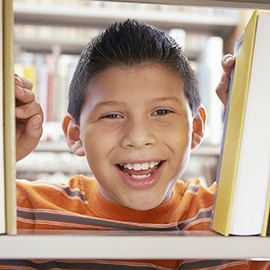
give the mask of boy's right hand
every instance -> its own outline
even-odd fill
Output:
[[[32,91],[32,82],[25,78],[19,76],[15,74],[14,82],[15,84],[16,109],[15,113],[16,117],[16,161],[21,160],[34,150],[38,143],[42,134],[43,112],[40,104],[36,102],[34,93]]]
[[[227,103],[229,89],[230,83],[230,78],[232,69],[234,66],[235,62],[235,58],[234,56],[230,54],[226,54],[222,59],[221,64],[223,69],[223,73],[220,82],[216,88],[216,92],[218,96],[224,105],[225,107]]]

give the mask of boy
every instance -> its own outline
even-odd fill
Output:
[[[75,176],[65,185],[43,181],[29,182],[23,180],[17,182],[18,228],[45,229],[118,229],[132,230],[136,229],[161,230],[209,230],[215,189],[215,185],[207,189],[203,188],[197,179],[193,179],[186,183],[179,180],[188,162],[191,150],[197,147],[203,140],[206,117],[206,112],[201,103],[195,75],[177,43],[162,31],[134,20],[128,20],[122,23],[116,23],[86,46],[82,54],[72,80],[69,92],[68,114],[64,117],[62,125],[68,145],[74,154],[85,157],[96,179],[90,179],[83,176]],[[16,97],[24,104],[16,109],[16,117],[29,119],[19,123],[21,128],[17,130],[18,153],[16,158],[21,159],[33,149],[41,133],[42,114],[40,106],[35,103],[34,96],[20,87],[16,87]],[[160,261],[129,261],[124,269],[210,269],[256,269],[267,269],[267,264],[242,261],[227,262],[223,261],[200,262],[195,261],[158,260]],[[121,261],[105,262],[99,261],[64,262],[30,261],[15,262],[20,265],[49,269],[54,268],[71,269],[110,269],[124,266]],[[226,88],[229,78],[227,74],[218,89]],[[17,83],[23,85],[25,81],[17,77]],[[14,261],[5,261],[6,265],[14,266]],[[31,143],[29,136],[35,138]],[[222,89],[219,93],[226,93]],[[23,139],[25,144],[21,146]]]

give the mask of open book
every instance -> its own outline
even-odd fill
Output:
[[[235,51],[236,61],[226,111],[224,133],[217,176],[217,193],[213,213],[212,228],[223,235],[266,235],[269,212],[269,207],[270,155],[270,71],[269,67],[270,59],[270,13],[262,13],[255,10],[242,35],[235,45]]]
[[[0,44],[2,55],[0,56],[1,66],[0,74],[1,78],[0,93],[0,108],[1,112],[0,127],[0,197],[0,234],[16,234],[16,197],[15,190],[16,192],[15,178],[16,174],[15,163],[15,100],[14,87],[13,54],[13,18],[12,1],[0,0],[1,4],[0,11],[1,12],[0,17],[1,37]]]

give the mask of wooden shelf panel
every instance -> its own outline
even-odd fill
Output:
[[[60,259],[70,258],[79,259],[195,259],[212,259],[216,258],[221,259],[266,259],[270,260],[270,238],[266,237],[223,237],[210,232],[176,232],[174,231],[164,232],[112,231],[85,231],[64,232],[59,231],[49,232],[35,231],[34,233],[27,231],[19,231],[19,235],[15,236],[0,236],[0,244],[3,248],[0,254],[0,259]]]

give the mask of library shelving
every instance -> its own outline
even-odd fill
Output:
[[[229,259],[263,260],[270,259],[270,239],[265,237],[224,237],[210,232],[196,231],[185,232],[181,231],[155,232],[123,231],[41,231],[21,230],[17,236],[0,236],[0,243],[3,248],[0,254],[0,259],[72,259],[160,259]]]
[[[103,28],[111,24],[117,20],[123,20],[126,18],[130,17],[149,23],[156,25],[165,29],[169,29],[179,27],[180,24],[183,29],[190,31],[195,31],[198,33],[208,33],[218,35],[224,35],[234,27],[239,22],[237,16],[233,17],[231,16],[234,12],[219,13],[211,14],[207,13],[202,9],[195,12],[190,10],[184,11],[175,9],[163,8],[158,9],[142,8],[134,8],[134,6],[115,7],[112,11],[112,7],[100,6],[76,6],[72,9],[67,6],[53,5],[44,5],[42,9],[36,4],[18,4],[14,4],[15,24],[39,24],[56,26],[89,27],[94,27]]]
[[[74,54],[78,55],[91,37],[95,35],[106,26],[117,20],[123,20],[129,17],[136,18],[142,21],[156,25],[166,30],[180,28],[186,32],[185,47],[185,51],[188,56],[195,64],[195,70],[199,60],[205,52],[206,43],[206,39],[211,36],[216,36],[223,40],[233,32],[239,23],[239,10],[211,9],[205,9],[201,7],[196,8],[187,6],[183,7],[178,5],[154,5],[150,3],[136,5],[136,3],[121,3],[97,1],[90,1],[74,7],[60,5],[61,1],[57,1],[56,4],[51,1],[40,3],[36,1],[29,1],[26,3],[16,0],[13,6],[15,21],[15,47],[19,53],[19,57],[24,54],[31,58],[40,58],[41,54],[47,59],[48,54],[54,63],[54,86],[57,90],[57,93],[50,90],[50,94],[55,95],[52,98],[44,97],[44,86],[38,84],[36,94],[37,98],[42,105],[47,116],[46,110],[55,115],[53,121],[61,121],[62,117],[65,112],[67,96],[67,85],[70,78],[65,77],[64,70],[70,74],[66,67],[68,62],[66,54]],[[215,171],[218,155],[205,151],[209,157],[207,161],[204,160],[205,165],[203,171],[212,171],[210,183],[212,182]],[[218,49],[220,54],[216,58],[213,70],[218,70],[216,66],[220,67],[220,60],[222,52],[222,42],[219,42]],[[214,131],[207,128],[209,134],[215,134],[214,130],[219,132],[218,137],[221,133],[221,116],[218,120],[218,125],[213,124]],[[59,100],[56,105],[57,109],[51,108],[47,109],[49,100]],[[17,170],[18,172],[25,173],[29,167],[19,164]],[[222,113],[223,108],[221,104],[218,104],[218,113],[210,114],[215,116]],[[42,96],[39,100],[39,89],[43,92]],[[213,87],[208,85],[206,91],[212,90]],[[48,151],[53,151],[48,143]],[[198,158],[197,152],[194,152],[193,156]],[[30,63],[29,58],[25,62]],[[41,67],[43,73],[45,67]],[[88,172],[87,168],[82,172]],[[49,167],[45,165],[44,170]],[[43,60],[48,67],[46,60]],[[220,77],[219,72],[216,77]],[[38,83],[43,83],[40,79]],[[58,169],[61,171],[61,165]],[[24,59],[28,58],[23,55]],[[74,68],[73,62],[71,67]],[[204,96],[208,96],[207,92]],[[26,30],[24,26],[28,27]]]
[[[223,38],[230,34],[239,23],[238,11],[232,10],[219,9],[215,12],[201,8],[196,9],[192,8],[186,8],[177,9],[177,5],[172,7],[167,5],[154,5],[158,8],[151,8],[151,4],[144,5],[140,4],[135,6],[130,4],[121,5],[108,2],[105,4],[78,5],[73,7],[49,4],[40,6],[40,4],[34,1],[30,4],[20,3],[20,1],[14,1],[14,10],[15,24],[24,25],[36,25],[51,26],[55,28],[59,27],[58,32],[50,33],[50,36],[36,38],[36,36],[30,38],[25,35],[15,35],[15,43],[28,50],[51,49],[52,45],[59,45],[63,53],[72,51],[79,53],[91,36],[91,32],[78,38],[69,38],[73,27],[78,33],[78,28],[91,29],[95,29],[94,34],[114,22],[123,20],[127,18],[134,18],[157,26],[166,30],[180,28],[184,30],[188,33],[194,33],[198,36],[203,34],[206,35],[219,36]],[[192,57],[198,50],[189,45],[187,48],[187,54]],[[71,27],[65,39],[61,38],[61,30]],[[194,42],[198,45],[200,42]]]
[[[5,259],[28,259],[32,258],[49,259],[73,258],[74,259],[146,259],[173,259],[177,258],[194,259],[266,259],[270,260],[270,237],[224,237],[216,234],[201,232],[163,232],[153,234],[149,232],[104,232],[100,231],[96,232],[45,232],[19,231],[17,236],[10,236],[4,235],[0,237],[0,245],[5,248],[1,249],[0,258]],[[129,0],[129,2],[156,4],[191,5],[197,5],[240,8],[257,8],[270,9],[269,1],[228,1],[210,0],[206,1],[192,0],[139,0],[135,1]],[[15,8],[15,18],[19,13],[18,9]]]

